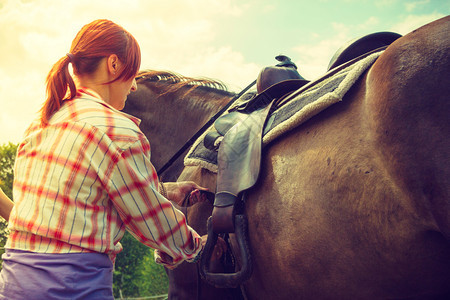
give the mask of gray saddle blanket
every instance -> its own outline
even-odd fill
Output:
[[[280,108],[276,110],[268,116],[263,132],[263,147],[273,141],[284,133],[300,125],[328,107],[342,100],[347,92],[360,77],[375,61],[380,56],[383,51],[372,54],[344,68],[332,76],[328,77],[326,75],[309,84],[307,89],[301,88],[290,95],[285,100],[287,103]],[[207,133],[214,129],[211,127],[194,143],[184,160],[185,166],[199,166],[217,174],[217,151],[210,150],[205,147],[203,143],[204,138]],[[241,98],[248,99],[249,95],[245,94]],[[235,105],[240,105],[241,103],[239,98]]]

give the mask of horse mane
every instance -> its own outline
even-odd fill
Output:
[[[174,72],[167,71],[147,70],[142,70],[137,74],[136,80],[141,83],[152,82],[161,83],[165,85],[165,90],[163,94],[172,93],[176,92],[185,87],[189,88],[188,89],[185,94],[185,95],[191,92],[197,88],[201,88],[209,90],[213,90],[220,93],[228,94],[230,93],[227,88],[225,84],[220,81],[206,78],[197,78],[189,77],[178,74]]]

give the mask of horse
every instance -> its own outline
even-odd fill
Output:
[[[137,77],[137,90],[129,95],[125,104],[123,111],[137,117],[142,120],[140,128],[150,141],[152,145],[158,145],[152,148],[152,163],[159,172],[173,156],[174,160],[163,173],[158,172],[162,181],[175,181],[184,167],[183,162],[183,153],[174,158],[175,150],[181,148],[200,128],[203,124],[217,112],[217,107],[224,107],[235,94],[228,91],[226,85],[219,81],[206,78],[195,78],[183,76],[174,72],[150,70],[141,70]],[[200,101],[206,97],[210,101]],[[188,113],[187,109],[196,113]],[[171,126],[166,126],[168,121]]]
[[[447,16],[417,29],[393,42],[362,75],[339,102],[327,108],[264,147],[261,162],[261,170],[256,184],[245,192],[244,210],[248,220],[249,241],[253,271],[249,279],[240,285],[243,299],[446,299],[450,297],[450,210],[449,121],[450,104],[448,97],[450,90],[450,17]],[[198,166],[186,166],[177,180],[192,180],[212,191],[216,188],[217,174]],[[205,232],[206,217],[211,215],[214,206],[208,201],[189,206],[186,214],[188,223],[199,232]],[[171,122],[157,124],[179,131]],[[228,290],[216,288],[215,295],[220,296]],[[231,233],[231,249],[236,250],[236,242]],[[233,251],[239,269],[241,257]],[[185,105],[183,113],[190,109]]]

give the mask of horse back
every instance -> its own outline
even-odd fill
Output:
[[[420,299],[450,294],[449,167],[449,125],[448,121],[450,77],[449,53],[450,43],[448,35],[450,20],[447,16],[394,41],[340,103],[336,104],[289,133],[265,149],[259,182],[249,191],[246,206],[254,267],[253,275],[243,287],[249,299],[271,298],[276,299],[302,298],[309,299],[364,299],[399,298]]]

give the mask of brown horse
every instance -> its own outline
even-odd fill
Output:
[[[447,299],[450,295],[450,150],[449,96],[450,92],[450,16],[426,25],[395,41],[363,75],[339,103],[333,105],[264,148],[261,171],[258,181],[248,192],[245,204],[253,265],[253,274],[242,286],[243,293],[247,299]],[[193,180],[213,191],[216,185],[216,174],[197,167],[186,167],[178,180]],[[204,232],[205,216],[211,214],[212,206],[208,202],[191,206],[187,214],[188,222],[196,229]],[[178,131],[167,121],[164,125]]]
[[[140,128],[150,141],[152,145],[158,145],[152,148],[152,162],[157,170],[161,169],[184,143],[197,132],[204,123],[217,112],[219,108],[225,106],[235,94],[228,92],[225,85],[215,80],[184,77],[176,73],[164,71],[142,71],[137,79],[138,87],[137,91],[129,95],[123,111],[142,119]],[[159,174],[163,181],[176,181],[184,166],[182,154],[164,173]],[[206,97],[210,101],[203,101]]]

